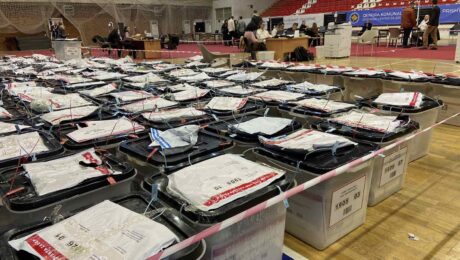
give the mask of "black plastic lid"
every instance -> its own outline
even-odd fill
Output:
[[[244,114],[256,111],[256,110],[263,109],[266,107],[264,103],[255,101],[248,101],[243,108],[242,108],[235,112],[229,111],[222,111],[218,110],[206,109],[205,110],[207,113],[216,115],[218,117],[227,117],[234,116],[240,114]]]
[[[176,166],[184,163],[188,164],[189,161],[197,158],[208,158],[213,157],[216,152],[223,150],[232,146],[234,144],[226,138],[201,130],[199,133],[197,144],[192,148],[183,153],[163,156],[158,150],[154,155],[150,155],[154,149],[149,149],[148,145],[152,142],[149,136],[138,139],[127,141],[120,144],[119,150],[127,154],[148,162],[153,165],[166,167],[171,166]]]
[[[47,194],[42,196],[38,196],[29,178],[26,177],[24,168],[10,167],[0,172],[0,193],[5,194],[10,190],[18,189],[22,187],[23,190],[9,196],[4,197],[4,200],[11,210],[16,211],[26,211],[42,207],[74,196],[79,195],[110,185],[106,176],[95,177],[84,181],[76,186]],[[114,180],[118,182],[124,181],[135,176],[135,171],[133,167],[128,164],[121,162],[111,155],[107,155],[103,157],[105,162],[109,164],[113,170],[120,171],[122,174],[112,175],[111,176]],[[61,155],[51,158],[47,158],[39,161],[44,162],[70,156],[71,154],[64,155],[66,156]],[[11,179],[15,179],[11,188]]]
[[[12,229],[2,235],[0,243],[0,259],[25,260],[36,260],[38,258],[22,250],[18,251],[14,250],[7,242],[22,237],[23,237],[44,228],[51,226],[52,222],[48,220],[39,223],[19,228]],[[178,237],[180,241],[184,240],[196,234],[197,231],[184,222],[180,220],[179,215],[175,210],[168,208],[163,214],[152,217],[155,221],[164,225]],[[142,214],[148,206],[149,202],[147,197],[143,194],[135,194],[114,200],[112,201],[134,212]],[[202,254],[203,249],[200,243],[196,243],[170,256],[171,259],[195,259]],[[149,210],[155,210],[164,206],[156,202],[155,202],[150,205]],[[74,215],[73,213],[68,216]]]
[[[367,107],[376,108],[381,110],[394,112],[397,113],[408,113],[406,114],[414,113],[418,113],[438,107],[442,106],[443,102],[440,100],[435,100],[428,97],[424,96],[420,108],[407,107],[399,106],[385,105],[377,104],[373,102],[376,98],[366,99],[365,99],[358,101],[358,105],[361,107]]]
[[[206,130],[221,135],[228,137],[230,139],[246,143],[258,143],[258,136],[262,136],[268,138],[281,135],[290,133],[300,128],[301,124],[297,121],[293,119],[292,124],[286,127],[273,135],[265,135],[258,133],[254,134],[250,134],[243,132],[239,131],[235,131],[229,130],[229,125],[240,123],[242,123],[262,116],[253,112],[249,114],[242,115],[233,118],[229,118],[225,121],[221,121],[211,124],[206,127]]]
[[[460,86],[460,77],[435,77],[430,81],[433,83],[445,85],[458,86]]]
[[[426,78],[408,79],[406,79],[394,76],[387,74],[386,75],[382,75],[381,78],[385,80],[399,81],[403,82],[407,82],[424,83],[428,82],[432,79],[428,78],[430,77]]]
[[[290,111],[294,113],[302,115],[318,117],[323,118],[329,117],[333,115],[349,111],[349,110],[353,109],[353,107],[346,109],[339,110],[332,112],[327,112],[310,108],[299,106],[295,104],[280,104],[278,108],[285,111]]]
[[[143,183],[144,189],[150,191],[153,183],[158,184],[159,197],[166,203],[178,211],[180,211],[182,216],[184,216],[193,222],[197,222],[202,225],[209,225],[223,221],[248,209],[271,198],[280,194],[279,186],[283,192],[293,186],[294,182],[294,174],[288,172],[282,177],[276,180],[269,185],[246,196],[235,200],[223,206],[213,210],[207,211],[196,210],[192,212],[184,209],[183,205],[188,205],[188,202],[169,193],[166,189],[168,182],[168,178],[164,176],[155,176],[145,179]]]
[[[377,143],[385,143],[391,141],[409,134],[419,129],[419,124],[414,121],[409,121],[409,116],[399,116],[398,119],[405,122],[409,122],[401,131],[392,133],[385,133],[369,130],[357,128],[353,128],[345,125],[334,122],[330,122],[326,120],[323,120],[313,125],[313,127],[317,129],[322,131],[326,131],[330,133],[337,134],[360,140]]]

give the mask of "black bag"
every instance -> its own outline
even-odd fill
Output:
[[[291,54],[291,59],[293,59],[296,61],[311,61],[315,59],[313,54],[303,47],[299,46],[294,51],[292,56]]]

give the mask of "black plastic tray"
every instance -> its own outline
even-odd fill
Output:
[[[337,154],[334,156],[331,150],[314,152],[307,155],[304,153],[289,152],[289,151],[273,148],[265,148],[257,149],[255,152],[261,155],[269,157],[281,162],[310,172],[318,175],[326,173],[352,161],[363,157],[373,151],[378,149],[378,145],[366,143],[360,143],[356,146],[350,147],[345,147],[337,150]]]
[[[77,125],[82,123],[81,121],[80,123],[70,124],[63,126],[54,130],[54,133],[59,140],[63,143],[64,147],[69,150],[80,150],[89,148],[93,147],[104,146],[119,143],[130,138],[137,138],[142,137],[146,135],[147,131],[142,131],[134,133],[116,135],[108,137],[94,139],[94,140],[78,143],[67,137],[66,135],[78,129]]]
[[[350,110],[354,108],[346,109],[339,110],[332,112],[327,112],[310,108],[302,107],[295,104],[290,103],[286,103],[278,106],[279,110],[289,111],[302,115],[319,117],[324,118],[329,117],[333,115],[349,111]]]
[[[146,137],[121,143],[120,147],[120,151],[148,162],[156,166],[163,166],[167,168],[170,166],[177,166],[184,163],[188,164],[190,160],[198,158],[208,158],[213,157],[216,152],[223,150],[232,146],[234,144],[227,139],[205,131],[199,131],[197,144],[191,149],[183,153],[163,156],[159,151],[149,158],[148,158],[152,150],[147,148],[151,141],[150,137]]]
[[[432,84],[433,83],[444,85],[459,86],[460,86],[460,78],[458,77],[436,77],[431,80]]]
[[[219,117],[227,117],[240,114],[244,114],[256,111],[257,110],[262,109],[266,107],[264,103],[256,101],[252,101],[248,100],[244,107],[239,110],[235,112],[229,111],[224,111],[208,109],[205,109],[206,113],[213,114]]]
[[[51,220],[47,220],[42,222],[19,228],[12,229],[2,235],[0,245],[0,259],[23,260],[34,260],[40,259],[24,251],[15,251],[8,243],[8,241],[20,238],[28,235],[41,229],[51,226],[52,224]],[[167,209],[164,213],[159,216],[154,216],[155,221],[164,225],[175,234],[179,239],[181,241],[194,235],[196,232],[193,228],[179,219],[179,215],[175,210]],[[142,214],[148,206],[148,200],[144,194],[135,194],[124,197],[112,201],[137,213]],[[171,256],[171,259],[196,259],[201,254],[203,249],[199,242],[179,251]],[[157,202],[153,202],[148,210],[152,210],[164,207]],[[69,217],[77,213],[66,214],[68,218]]]
[[[414,121],[410,121],[408,125],[402,131],[394,133],[384,133],[363,129],[354,128],[337,123],[333,122],[328,122],[327,120],[323,120],[313,125],[314,128],[323,131],[331,131],[331,133],[345,136],[360,140],[377,143],[387,142],[392,141],[396,139],[411,133],[419,129],[419,124]],[[409,120],[409,116],[399,116],[398,119],[408,123]]]
[[[48,122],[45,121],[38,117],[31,119],[35,124],[44,124],[42,125],[44,129],[49,131],[51,129],[55,131],[56,131],[61,128],[65,128],[76,123],[84,121],[89,121],[106,120],[115,118],[115,115],[113,113],[109,113],[104,107],[100,107],[99,109],[85,117],[80,118],[72,120],[66,120],[57,125],[53,125]]]
[[[46,158],[47,157],[56,155],[62,153],[64,150],[62,146],[57,139],[53,136],[49,134],[43,132],[39,132],[39,134],[44,142],[44,143],[48,148],[50,150],[44,152],[34,153],[36,159]],[[32,161],[33,158],[32,158],[28,156],[21,155],[23,156],[19,156],[12,158],[4,160],[0,160],[0,169],[5,167],[22,165],[20,164],[25,163]]]
[[[228,126],[239,122],[242,123],[262,116],[258,114],[252,113],[248,114],[237,116],[239,117],[230,118],[225,121],[221,121],[211,124],[206,127],[206,130],[212,132],[216,133],[220,135],[224,135],[229,138],[235,140],[246,143],[258,143],[258,136],[262,136],[268,138],[281,135],[290,133],[300,128],[301,124],[293,119],[293,124],[272,135],[250,134],[245,133],[241,132],[229,132]]]
[[[19,192],[3,198],[3,200],[9,207],[12,211],[26,211],[42,207],[65,199],[71,197],[95,190],[102,187],[109,186],[110,184],[107,180],[107,176],[102,176],[88,179],[74,187],[58,191],[41,196],[38,197],[29,178],[24,175],[25,171],[23,167],[20,167],[10,167],[0,172],[0,193],[5,194],[11,189],[12,190],[23,187],[24,189]],[[134,177],[136,173],[133,167],[116,159],[113,155],[107,155],[103,157],[105,162],[108,162],[112,169],[122,172],[122,174],[112,175],[111,176],[116,182],[124,181]],[[52,158],[47,158],[39,161],[43,162],[47,161],[54,160],[72,155],[71,153],[64,156],[56,156]],[[11,179],[15,176],[13,188],[11,186]]]
[[[368,107],[380,109],[386,111],[396,112],[401,113],[418,113],[438,107],[443,105],[443,102],[440,100],[436,100],[429,98],[425,96],[422,101],[421,106],[420,108],[406,107],[399,106],[383,105],[374,103],[375,98],[361,100],[357,102],[360,107]]]
[[[398,81],[403,82],[408,82],[423,83],[430,82],[431,78],[426,78],[410,79],[406,79],[394,76],[387,74],[380,77],[384,80]]]
[[[167,192],[166,188],[168,183],[168,178],[164,176],[155,176],[145,179],[143,183],[144,189],[150,191],[153,183],[158,184],[159,197],[165,202],[170,205],[175,209],[181,212],[181,215],[194,222],[197,222],[202,225],[208,225],[223,221],[269,199],[280,194],[279,186],[283,192],[293,186],[294,182],[294,174],[288,172],[281,178],[274,181],[270,185],[250,194],[250,195],[237,199],[219,208],[209,211],[204,211],[198,210],[194,212],[183,209],[183,205],[189,205],[186,201],[174,196]]]

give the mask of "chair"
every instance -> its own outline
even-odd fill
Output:
[[[358,55],[359,51],[359,47],[360,45],[363,46],[363,54],[364,52],[364,46],[367,45],[371,45],[371,55],[373,55],[374,49],[374,44],[378,43],[377,42],[378,36],[378,30],[376,29],[372,29],[370,30],[366,30],[362,35],[358,37],[357,48],[356,54],[357,53]]]
[[[398,43],[401,38],[402,40],[401,34],[401,30],[398,28],[389,28],[388,35],[387,47],[394,42],[396,48],[398,47]]]
[[[381,38],[382,39],[385,39],[387,42],[388,45],[388,40],[389,30],[382,29],[384,30],[378,30],[379,34],[378,32],[377,45],[378,47],[380,43]]]
[[[230,64],[230,54],[226,54],[216,53],[210,52],[204,45],[200,44],[198,45],[203,57],[203,62],[210,63],[212,67],[218,66],[217,65],[217,61],[220,66],[221,64],[223,59],[226,59],[229,66]]]

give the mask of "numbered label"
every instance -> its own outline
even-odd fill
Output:
[[[404,170],[405,163],[407,159],[407,147],[404,148],[390,155],[385,157],[383,161],[382,173],[381,175],[379,187],[381,187],[401,175],[404,174]]]
[[[334,225],[362,208],[363,204],[366,177],[362,175],[362,177],[352,182],[333,192],[332,196],[332,200],[330,222],[330,226]]]

